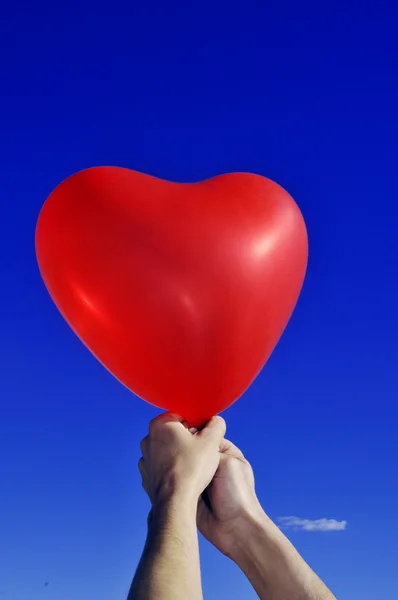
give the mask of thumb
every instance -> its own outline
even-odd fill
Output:
[[[238,458],[245,459],[244,455],[240,449],[234,444],[229,440],[225,439],[223,439],[220,446],[220,452],[226,455],[232,456]]]
[[[198,434],[201,438],[216,439],[220,444],[226,433],[226,423],[224,419],[219,416],[215,416],[210,420]]]

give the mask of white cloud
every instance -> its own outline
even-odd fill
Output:
[[[347,526],[347,521],[338,521],[334,519],[328,519],[324,518],[315,520],[304,519],[293,516],[289,516],[287,517],[281,517],[277,519],[282,529],[283,528],[287,528],[295,530],[316,531],[338,531],[345,530]]]

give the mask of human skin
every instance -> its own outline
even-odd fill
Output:
[[[200,499],[198,504],[197,525],[204,536],[224,554],[235,562],[248,578],[261,600],[337,600],[331,592],[308,565],[290,542],[265,513],[256,495],[253,470],[241,451],[230,441],[223,439],[220,449],[221,455],[219,467],[210,485]]]
[[[225,438],[225,422],[219,417],[214,418],[200,431],[190,428],[178,416],[167,413],[151,422],[149,435],[141,442],[143,456],[139,464],[143,485],[152,503],[152,509],[149,517],[147,542],[127,600],[202,600],[199,553],[196,526],[213,545],[237,564],[249,579],[261,600],[335,600],[334,596],[306,563],[286,537],[264,512],[256,495],[252,468],[240,450]]]
[[[211,482],[220,463],[220,448],[225,432],[225,421],[219,417],[215,417],[199,432],[192,430],[176,415],[166,413],[152,421],[149,428],[149,435],[142,440],[141,445],[142,457],[139,463],[144,488],[153,504],[148,524],[148,534],[144,551],[129,593],[128,600],[203,600],[201,583],[198,538],[196,522],[198,499]]]

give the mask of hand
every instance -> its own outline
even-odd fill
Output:
[[[179,417],[171,413],[165,413],[151,421],[149,428],[149,435],[142,440],[141,445],[142,456],[138,465],[142,478],[143,486],[151,501],[153,508],[159,502],[167,501],[172,497],[177,495],[181,500],[194,503],[196,508],[199,497],[212,480],[220,461],[220,447],[226,428],[225,421],[220,417],[214,417],[200,432],[191,428]]]
[[[255,491],[253,470],[241,451],[232,443],[224,439],[220,448],[221,454],[219,466],[211,483],[202,496],[198,505],[197,520],[198,528],[207,539],[224,554],[231,557],[234,545],[241,534],[245,529],[246,522],[250,519],[263,518],[264,513],[258,500]]]

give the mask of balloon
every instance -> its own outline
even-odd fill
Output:
[[[95,167],[76,173],[58,186],[46,200],[39,217],[36,233],[36,250],[39,267],[47,289],[66,321],[99,361],[122,383],[147,402],[181,415],[193,426],[200,425],[229,406],[249,387],[271,354],[287,323],[297,301],[305,276],[308,249],[305,224],[299,209],[288,193],[275,183],[259,175],[240,173],[227,174],[194,184],[178,184],[119,167]]]

